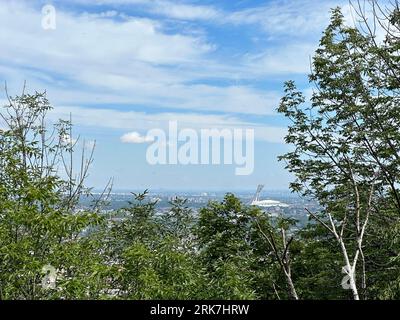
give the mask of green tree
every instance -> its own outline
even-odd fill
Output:
[[[54,127],[51,135],[45,125],[46,114],[51,108],[45,93],[28,94],[24,92],[21,96],[11,97],[7,95],[8,103],[1,114],[3,128],[0,133],[0,299],[34,299],[78,297],[89,297],[88,293],[77,295],[64,291],[72,282],[84,284],[86,289],[93,284],[84,272],[73,271],[83,264],[89,264],[81,257],[93,257],[97,253],[79,241],[83,231],[101,223],[101,217],[95,212],[79,212],[75,210],[74,204],[76,200],[84,191],[83,183],[85,176],[83,171],[80,180],[64,179],[57,167],[73,149],[71,136],[67,137],[66,133],[71,131],[70,122],[61,122]],[[42,284],[45,269],[50,265],[55,269],[62,285],[52,289],[45,288]],[[95,271],[95,265],[89,265],[86,270]]]
[[[129,299],[201,299],[209,296],[206,286],[206,275],[201,265],[198,261],[191,235],[192,222],[191,211],[185,205],[186,201],[179,199],[172,201],[172,209],[164,216],[157,215],[156,202],[147,199],[147,191],[140,194],[134,194],[134,198],[129,207],[125,209],[118,215],[123,218],[113,221],[109,233],[106,229],[106,241],[107,265],[111,265],[110,274],[110,279],[112,291],[111,297]]]
[[[313,61],[313,72],[309,78],[317,86],[311,100],[311,104],[306,104],[305,98],[296,88],[294,82],[287,82],[285,86],[285,96],[281,101],[279,111],[292,121],[285,142],[294,145],[294,150],[281,157],[287,163],[287,167],[297,178],[291,185],[292,190],[317,200],[323,208],[318,214],[308,211],[309,215],[327,229],[337,243],[345,266],[345,270],[354,299],[360,299],[359,287],[363,298],[367,296],[367,273],[373,270],[371,248],[381,240],[378,236],[380,225],[384,224],[389,229],[394,229],[386,223],[389,219],[398,223],[399,205],[399,191],[397,187],[399,180],[398,162],[400,146],[398,100],[398,83],[394,74],[390,70],[398,59],[394,51],[398,52],[398,41],[388,40],[378,46],[374,36],[366,34],[356,28],[346,26],[340,9],[335,9],[332,14],[331,23],[325,31]],[[398,27],[398,5],[393,12],[392,19],[386,20],[391,26]],[[369,233],[366,228],[378,231]],[[392,52],[389,56],[382,51]]]
[[[256,225],[257,232],[253,240],[256,246],[260,246],[264,249],[264,253],[260,252],[261,256],[265,255],[272,256],[270,263],[273,266],[278,265],[287,288],[287,295],[284,295],[291,299],[298,300],[299,298],[294,283],[292,273],[292,258],[291,251],[294,238],[294,227],[296,223],[295,219],[283,217],[282,215],[274,218],[265,213],[258,210],[255,210],[253,214],[255,214],[253,223]],[[278,298],[280,299],[281,295],[279,295],[277,288],[277,281],[272,280],[274,290]]]
[[[226,299],[256,298],[253,286],[254,274],[250,267],[254,258],[251,246],[251,219],[253,212],[256,208],[243,205],[240,200],[232,194],[227,194],[221,203],[215,202],[210,202],[206,207],[201,209],[196,232],[198,239],[201,259],[209,275],[211,283],[214,284],[217,295],[215,298]]]
[[[161,216],[161,223],[164,227],[165,236],[175,240],[177,248],[183,251],[192,251],[196,250],[196,244],[194,236],[195,220],[194,214],[192,209],[188,207],[187,200],[182,198],[176,197],[169,202],[171,207],[168,212],[167,212]]]

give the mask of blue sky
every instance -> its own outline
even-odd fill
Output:
[[[286,120],[276,112],[284,80],[294,79],[308,96],[312,90],[306,79],[310,69],[309,60],[328,21],[330,8],[342,5],[346,16],[350,16],[347,1],[283,0],[200,1],[180,0],[122,0],[18,1],[2,0],[0,7],[0,81],[7,81],[10,92],[14,94],[19,92],[25,79],[29,90],[47,90],[49,99],[55,107],[49,118],[55,119],[72,115],[76,133],[88,141],[96,141],[95,160],[87,183],[99,189],[113,176],[116,189],[214,189],[233,190],[254,188],[259,183],[265,184],[267,189],[287,189],[291,177],[275,158],[290,149],[283,142],[287,124]],[[253,128],[255,132],[255,171],[250,176],[235,176],[234,165],[184,165],[151,166],[146,161],[145,155],[148,143],[141,141],[122,142],[121,137],[127,133],[134,132],[144,136],[148,130],[155,128],[167,128],[169,120],[177,120],[180,128]],[[42,30],[42,6],[51,3],[56,9],[57,30]],[[0,102],[5,102],[3,90]]]

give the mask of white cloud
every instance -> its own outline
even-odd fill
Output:
[[[211,5],[201,5],[183,1],[158,0],[76,0],[74,2],[102,5],[111,5],[117,7],[122,5],[136,8],[140,8],[151,14],[161,15],[171,19],[186,20],[206,20],[218,24],[224,24],[247,25],[254,24],[262,26],[266,32],[273,34],[287,34],[304,35],[322,28],[326,23],[329,16],[329,12],[331,8],[338,6],[344,7],[346,11],[348,4],[348,0],[326,0],[317,2],[314,0],[300,0],[296,1],[290,0],[271,1],[263,5],[231,12],[222,10]]]
[[[170,1],[151,1],[154,5],[153,12],[161,14],[171,18],[187,20],[205,20],[216,19],[222,16],[220,12],[214,8],[210,6],[193,5],[183,4],[177,4]]]
[[[255,139],[272,143],[283,143],[283,139],[286,133],[286,127],[270,126],[254,122],[244,121],[239,118],[227,115],[197,114],[199,113],[166,113],[148,114],[143,112],[127,111],[123,111],[108,109],[98,109],[78,107],[68,107],[67,106],[54,108],[49,114],[50,119],[54,122],[61,118],[67,118],[72,113],[72,122],[76,125],[89,127],[108,128],[106,129],[140,132],[147,131],[153,129],[161,129],[167,132],[169,123],[172,120],[177,121],[179,129],[189,128],[194,130],[207,129],[255,129]],[[139,140],[144,137],[133,134],[133,139]]]
[[[144,18],[130,17],[122,21],[116,21],[106,14],[84,14],[77,15],[57,10],[57,28],[54,32],[42,30],[40,22],[42,18],[41,13],[26,5],[8,2],[0,8],[1,20],[10,32],[2,33],[2,40],[7,40],[9,46],[13,45],[21,50],[26,46],[30,48],[31,52],[25,52],[26,58],[30,58],[33,54],[42,55],[42,59],[35,61],[36,63],[45,62],[44,58],[49,58],[51,62],[57,63],[60,59],[64,59],[67,63],[80,62],[80,65],[103,62],[105,66],[115,66],[127,62],[129,68],[131,61],[140,61],[150,63],[165,64],[184,63],[197,58],[204,53],[209,51],[212,47],[198,38],[177,34],[166,34],[162,32],[162,26],[156,21]],[[18,43],[23,39],[27,43]],[[19,60],[24,58],[18,55]]]
[[[151,13],[160,15],[175,19],[190,20],[209,20],[223,17],[222,12],[212,6],[206,5],[200,5],[181,3],[165,0],[89,0],[75,0],[76,2],[83,3],[88,3],[102,5],[130,5],[141,6]]]
[[[0,22],[3,30],[0,34],[0,40],[5,46],[0,52],[0,80],[8,80],[12,89],[18,91],[24,80],[28,80],[28,87],[37,90],[47,89],[50,101],[56,105],[125,105],[127,110],[168,109],[189,112],[188,117],[202,121],[206,119],[212,121],[232,119],[232,117],[218,118],[203,113],[267,115],[274,115],[280,96],[280,92],[256,88],[247,82],[244,86],[240,80],[261,79],[279,74],[309,73],[309,59],[314,47],[307,41],[293,41],[293,35],[319,32],[320,24],[327,23],[322,17],[329,16],[328,8],[335,2],[330,0],[325,4],[317,4],[312,0],[274,2],[258,8],[246,9],[233,13],[225,12],[212,6],[188,4],[184,2],[131,0],[98,0],[97,4],[116,4],[109,10],[95,13],[74,13],[57,9],[57,30],[45,32],[41,27],[41,12],[29,2],[7,1],[0,6]],[[163,21],[146,18],[131,17],[121,13],[124,5],[140,5],[171,18],[182,19],[214,19],[215,23],[252,24],[265,26],[263,35],[273,33],[276,38],[285,34],[290,35],[271,46],[258,47],[259,53],[250,52],[245,57],[239,56],[235,62],[209,57],[218,48],[201,34],[167,30]],[[124,128],[135,131],[135,126],[127,125],[126,121],[136,120],[119,118],[120,112],[125,116],[140,113],[116,111],[105,121],[111,125],[116,122],[115,128]],[[101,126],[102,121],[94,113],[98,112],[108,118],[107,110],[98,109],[87,118],[89,108],[85,110],[83,125],[94,123]],[[152,115],[142,113],[149,122],[152,117],[171,115],[165,111]],[[74,0],[83,3],[93,4],[85,0]],[[111,118],[117,114],[118,122]],[[181,118],[177,112],[172,115]],[[218,84],[220,79],[224,85]]]
[[[226,17],[226,21],[235,24],[257,24],[262,26],[265,32],[273,36],[281,35],[306,36],[319,32],[329,23],[330,9],[339,6],[347,6],[349,1],[343,0],[326,0],[322,1],[308,0],[293,1],[289,0],[283,0],[281,1],[272,1],[266,5],[253,8],[250,8],[235,12]]]
[[[139,144],[148,143],[154,141],[153,137],[143,136],[139,133],[135,131],[134,132],[130,132],[125,134],[120,138],[123,143],[128,143]]]
[[[111,19],[116,15],[116,11],[108,11],[103,14],[74,14],[57,10],[57,28],[54,32],[41,29],[41,13],[23,2],[6,2],[0,9],[0,21],[6,28],[7,32],[0,33],[0,41],[5,44],[5,50],[0,50],[0,74],[10,82],[10,86],[19,86],[24,80],[28,80],[28,86],[38,90],[47,89],[52,102],[59,104],[110,103],[121,103],[153,107],[255,114],[272,114],[276,106],[278,93],[272,92],[264,92],[249,86],[233,85],[238,73],[242,77],[252,77],[256,72],[244,65],[217,62],[207,57],[215,48],[203,36],[164,32],[162,24],[157,21],[141,18],[129,17],[119,20]],[[201,84],[204,79],[226,79],[232,83],[224,86]]]
[[[268,49],[261,53],[254,55],[249,55],[247,58],[248,67],[261,74],[305,74],[310,73],[310,59],[314,54],[314,53],[317,48],[317,44],[305,43],[292,43]]]

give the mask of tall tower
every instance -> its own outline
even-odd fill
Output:
[[[259,197],[262,190],[264,186],[265,185],[260,184],[259,186],[258,184],[257,190],[251,202],[251,204],[255,203],[255,202],[259,201]]]

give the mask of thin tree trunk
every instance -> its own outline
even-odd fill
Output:
[[[350,279],[350,287],[353,293],[353,296],[354,300],[360,300],[356,284],[355,277],[355,272],[353,271],[351,271],[349,275]]]
[[[297,300],[299,299],[294,285],[291,276],[290,271],[288,272],[285,271],[286,280],[288,287],[289,295],[292,300]]]

